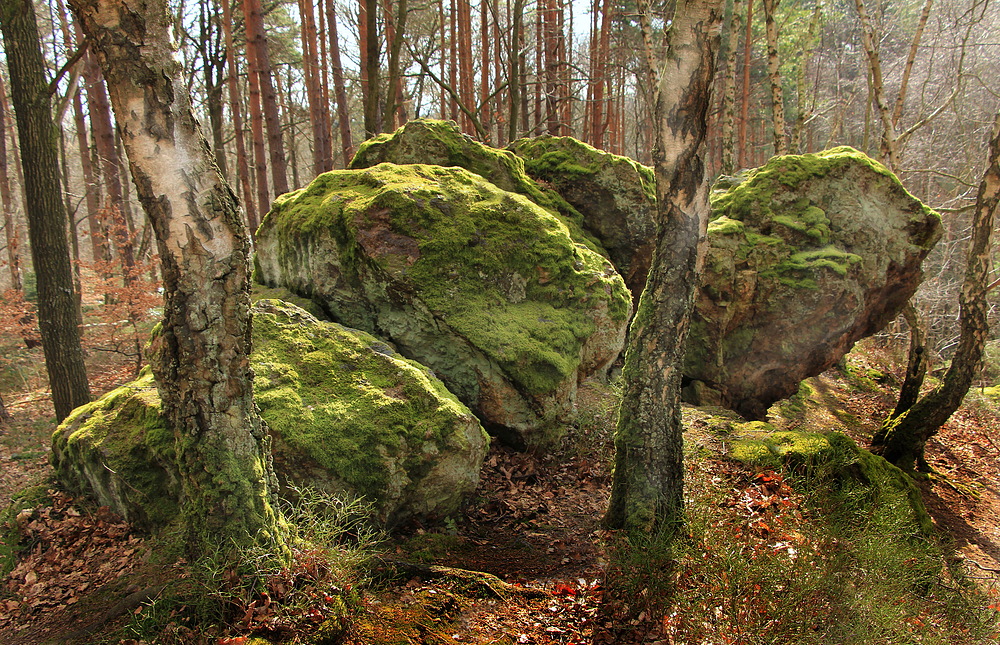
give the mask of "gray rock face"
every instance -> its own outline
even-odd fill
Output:
[[[715,190],[702,286],[698,292],[685,365],[686,399],[691,403],[725,405],[752,419],[762,419],[771,403],[795,393],[801,380],[820,373],[835,364],[859,338],[872,334],[896,316],[922,280],[921,263],[941,234],[939,216],[905,191],[897,179],[881,165],[849,147],[811,155],[776,157],[727,189]]]
[[[470,406],[489,428],[517,445],[540,446],[555,440],[554,430],[573,410],[577,381],[606,369],[621,351],[631,302],[622,280],[603,256],[572,240],[565,223],[521,195],[503,191],[481,177],[459,168],[383,164],[365,170],[337,171],[319,176],[309,187],[278,199],[257,233],[257,280],[269,286],[281,286],[319,302],[334,319],[392,341],[404,355],[430,367],[461,400]]]
[[[296,306],[277,300],[262,300],[253,307],[253,365],[255,398],[271,432],[275,469],[282,486],[310,487],[371,501],[379,519],[389,525],[410,516],[448,516],[476,486],[489,440],[475,417],[425,368],[400,356],[388,345],[363,332],[320,321]],[[74,489],[88,492],[133,523],[152,528],[165,526],[177,515],[180,491],[173,436],[160,415],[160,401],[150,372],[76,411],[59,428],[53,438],[53,463],[60,479]]]
[[[625,281],[636,302],[645,284],[655,244],[655,213],[656,205],[655,182],[652,170],[630,159],[598,150],[574,138],[546,136],[516,140],[508,148],[524,160],[525,170],[529,176],[550,186],[581,214],[583,228],[598,240]]]

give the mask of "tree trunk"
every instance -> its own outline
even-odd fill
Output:
[[[869,62],[869,78],[871,86],[872,97],[878,110],[881,123],[883,127],[880,147],[882,151],[883,159],[891,171],[897,171],[899,167],[899,158],[896,131],[883,83],[883,77],[880,58],[876,46],[876,35],[863,0],[854,0],[862,29],[862,44]]]
[[[650,33],[649,2],[640,3],[646,54],[655,91],[656,142],[653,151],[657,196],[657,243],[647,283],[630,330],[630,340],[623,373],[624,389],[615,439],[616,453],[612,494],[605,520],[607,527],[647,533],[681,520],[683,501],[682,435],[680,397],[681,369],[685,352],[690,310],[701,267],[709,211],[707,179],[701,153],[705,135],[722,13],[721,0],[678,0],[671,29],[667,33],[664,63],[655,62]]]
[[[17,223],[15,219],[15,208],[9,180],[6,137],[7,129],[7,104],[6,91],[2,77],[0,77],[0,200],[2,204],[8,265],[11,281],[11,288],[18,292],[23,291],[23,286],[19,247],[20,242]]]
[[[352,135],[350,125],[350,115],[345,86],[337,28],[337,18],[335,8],[335,0],[327,0],[328,27],[329,33],[333,80],[339,127],[344,166],[350,163],[354,153]]]
[[[753,35],[753,9],[755,0],[747,0],[747,13],[743,46],[743,60],[740,117],[737,130],[739,158],[738,164],[740,168],[748,168],[752,162],[748,143],[750,88]]]
[[[814,52],[816,36],[822,16],[822,2],[817,1],[812,14],[805,39],[802,46],[802,50],[796,82],[796,119],[791,138],[791,150],[794,155],[804,151],[800,150],[802,134],[809,115],[806,106],[807,82],[807,71]]]
[[[11,84],[11,95],[17,122],[22,160],[31,169],[24,172],[24,188],[32,256],[37,281],[39,326],[56,417],[60,422],[76,407],[90,401],[90,394],[76,317],[73,278],[66,233],[67,225],[59,176],[58,132],[52,119],[45,62],[43,58],[33,3],[29,0],[1,0],[0,5],[0,21]]]
[[[261,99],[260,76],[256,71],[255,50],[248,46],[246,51],[248,70],[247,76],[249,111],[251,123],[251,143],[253,151],[255,186],[257,198],[257,211],[262,219],[269,209],[271,202],[267,176],[267,157],[264,138],[264,120]]]
[[[405,37],[406,20],[408,13],[408,0],[397,0],[397,14],[393,20],[388,10],[386,12],[386,29],[388,49],[388,75],[386,93],[386,116],[394,126],[402,125],[406,119],[406,111],[403,106],[405,101],[400,65],[400,56]]]
[[[228,71],[227,82],[229,95],[230,111],[233,123],[237,162],[237,172],[250,232],[253,237],[259,223],[258,210],[253,199],[253,192],[251,188],[249,168],[245,143],[242,110],[242,102],[240,96],[238,81],[238,70],[232,35],[232,12],[229,0],[221,0],[223,12],[223,30],[225,42]]]
[[[490,54],[491,50],[490,43],[489,0],[481,0],[480,5],[480,93],[479,106],[480,118],[489,133],[483,143],[492,144],[492,126],[493,120],[491,115],[490,100],[490,84],[492,69]]]
[[[313,0],[299,0],[299,9],[302,21],[300,32],[302,47],[302,64],[306,87],[306,96],[308,105],[312,139],[313,175],[318,175],[333,168],[328,166],[330,155],[327,148],[328,136],[325,130],[327,121],[324,115],[326,98],[322,90],[322,83],[318,42]],[[296,138],[292,137],[293,145]]]
[[[263,14],[260,0],[243,0],[243,6],[246,26],[248,57],[251,61],[250,74],[257,74],[260,90],[260,97],[267,137],[272,183],[274,197],[289,192],[286,163],[278,102],[272,75],[273,71],[270,59],[263,20]],[[270,204],[262,203],[261,209]],[[251,49],[253,54],[249,55]]]
[[[959,296],[960,310],[959,324],[960,332],[959,345],[941,384],[904,411],[887,419],[872,441],[872,451],[905,470],[912,470],[915,465],[925,470],[924,450],[926,443],[959,407],[977,372],[989,331],[987,292],[991,259],[990,239],[992,234],[995,213],[1000,202],[1000,112],[994,120],[990,143],[988,164],[978,190],[963,286]]]
[[[720,46],[721,51],[725,58],[725,69],[723,83],[723,100],[721,118],[721,173],[727,175],[732,175],[736,169],[734,132],[736,85],[736,57],[739,34],[742,30],[741,0],[734,0],[732,4],[731,22],[728,29],[723,30],[723,40]]]
[[[359,25],[362,54],[362,81],[364,116],[366,139],[376,135],[382,132],[381,91],[380,68],[379,64],[380,42],[378,27],[378,0],[361,0],[360,5]]]
[[[767,44],[768,64],[768,75],[771,89],[773,138],[775,155],[784,155],[788,153],[788,147],[785,137],[785,123],[783,93],[778,48],[778,33],[775,15],[779,0],[762,0],[765,16],[765,28]]]
[[[253,403],[249,359],[251,332],[249,308],[250,245],[236,199],[217,170],[191,110],[180,69],[169,44],[169,20],[164,0],[135,5],[127,0],[69,0],[97,52],[111,91],[113,104],[140,199],[154,227],[160,252],[166,301],[162,329],[155,342],[155,356],[151,362],[162,402],[164,416],[174,433],[178,465],[181,474],[183,539],[191,557],[253,544],[277,547],[284,532],[276,507],[267,433]]]

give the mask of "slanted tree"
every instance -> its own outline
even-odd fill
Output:
[[[680,399],[681,368],[685,352],[689,319],[702,262],[709,213],[708,184],[702,153],[722,15],[722,0],[678,0],[666,37],[664,60],[655,60],[648,0],[642,0],[640,10],[648,76],[654,92],[655,143],[653,155],[657,197],[657,241],[649,276],[633,321],[623,374],[624,389],[615,438],[616,454],[612,494],[605,520],[607,526],[634,532],[649,532],[678,520],[683,506],[682,433]]]
[[[90,394],[77,320],[73,277],[67,238],[67,224],[60,179],[58,131],[54,123],[51,108],[51,97],[32,0],[0,0],[0,23],[10,78],[11,97],[17,122],[22,164],[27,166],[23,183],[33,264],[37,278],[38,318],[45,361],[57,420],[61,421],[76,407],[90,401]]]
[[[960,405],[978,371],[989,329],[987,293],[990,285],[991,248],[990,241],[1000,197],[1000,111],[994,120],[989,146],[987,166],[978,189],[964,279],[960,294],[959,343],[946,374],[939,385],[904,410],[896,409],[872,439],[872,451],[905,470],[930,470],[924,458],[925,445]]]
[[[251,339],[249,287],[250,243],[236,197],[222,178],[191,110],[185,82],[169,41],[170,22],[165,0],[69,0],[90,40],[102,67],[139,198],[156,232],[165,290],[164,316],[151,362],[167,423],[174,433],[177,466],[182,482],[181,521],[188,552],[195,557],[219,548],[261,543],[272,547],[280,543],[284,526],[275,505],[274,480],[266,430],[253,403],[249,359]]]

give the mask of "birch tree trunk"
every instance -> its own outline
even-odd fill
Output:
[[[650,33],[649,2],[640,3],[648,71],[655,90],[655,143],[653,157],[657,196],[657,242],[647,283],[630,329],[630,338],[623,375],[625,384],[615,439],[616,453],[612,494],[605,525],[645,534],[679,521],[683,505],[683,458],[680,395],[681,369],[685,352],[689,318],[702,261],[709,212],[708,185],[702,155],[722,14],[722,0],[678,0],[671,27],[667,30],[665,60],[655,61]]]
[[[785,136],[785,121],[783,91],[780,70],[780,61],[778,49],[778,32],[775,15],[779,0],[762,0],[765,17],[765,29],[767,45],[768,63],[768,75],[770,83],[772,104],[772,121],[774,148],[774,155],[784,155],[788,153],[788,146]]]
[[[978,190],[963,286],[959,296],[960,310],[959,322],[960,334],[958,347],[941,384],[904,411],[896,411],[883,425],[872,441],[872,451],[905,470],[912,470],[915,465],[923,470],[928,468],[924,458],[925,445],[960,405],[978,371],[989,329],[987,294],[990,282],[991,254],[990,244],[996,211],[1000,202],[1000,111],[995,117],[988,149],[988,163]]]
[[[220,175],[191,110],[180,68],[168,41],[169,19],[164,0],[136,3],[125,0],[69,0],[91,41],[106,78],[140,201],[154,227],[160,254],[165,292],[164,318],[152,364],[166,419],[173,431],[183,493],[181,521],[185,543],[191,556],[257,543],[275,548],[284,533],[273,493],[275,485],[266,430],[253,403],[249,359],[251,333],[249,307],[250,243],[237,200]]]
[[[20,242],[17,223],[15,219],[15,210],[8,172],[9,168],[8,161],[6,140],[7,124],[7,107],[6,92],[3,80],[0,76],[0,200],[2,204],[4,227],[8,266],[11,280],[11,288],[20,293],[23,289],[19,247]]]
[[[0,5],[0,22],[11,85],[11,97],[16,118],[22,163],[29,168],[24,173],[24,190],[32,258],[37,280],[39,328],[56,417],[60,422],[76,407],[90,401],[90,395],[77,321],[73,279],[67,236],[67,223],[60,181],[58,131],[53,121],[45,64],[42,53],[34,6],[31,0],[1,0]]]

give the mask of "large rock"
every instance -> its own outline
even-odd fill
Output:
[[[779,157],[713,194],[709,241],[702,285],[698,292],[685,365],[686,397],[692,403],[725,405],[749,418],[762,419],[771,403],[795,393],[801,380],[830,368],[859,339],[878,330],[895,317],[922,280],[921,263],[940,235],[940,217],[904,189],[896,177],[881,165],[852,148],[839,148],[816,154]]]
[[[460,399],[472,407],[488,427],[513,442],[537,447],[555,439],[551,431],[572,411],[578,380],[606,369],[621,351],[630,307],[629,293],[608,260],[572,240],[564,223],[523,196],[502,190],[467,170],[437,166],[381,164],[369,169],[326,172],[304,189],[279,198],[257,232],[256,280],[271,286],[282,286],[318,301],[336,320],[393,341],[402,353],[430,367]]]
[[[271,431],[275,469],[283,488],[294,484],[370,500],[380,521],[391,524],[409,516],[445,516],[455,511],[465,495],[475,490],[489,440],[476,419],[427,369],[396,354],[390,346],[365,333],[318,320],[304,310],[279,300],[263,300],[254,305],[252,366],[255,372],[254,396]],[[140,378],[77,410],[60,426],[53,438],[53,462],[61,480],[75,489],[89,492],[132,522],[151,528],[165,526],[177,515],[180,490],[172,436],[160,414],[160,400],[149,370]]]
[[[523,159],[508,150],[494,148],[477,141],[461,131],[455,122],[429,119],[418,119],[409,122],[392,133],[384,133],[371,138],[360,145],[348,168],[357,170],[372,167],[381,163],[391,163],[399,165],[424,164],[463,168],[485,179],[502,190],[522,195],[551,212],[566,225],[574,241],[582,243],[604,255],[604,250],[582,229],[582,216],[557,192],[539,185],[526,173]]]
[[[544,135],[536,138],[519,139],[508,147],[522,159],[528,175],[551,186],[581,214],[583,228],[598,240],[625,281],[636,301],[644,288],[654,249],[656,228],[655,219],[656,203],[655,182],[652,170],[628,158],[598,150],[574,138]]]

